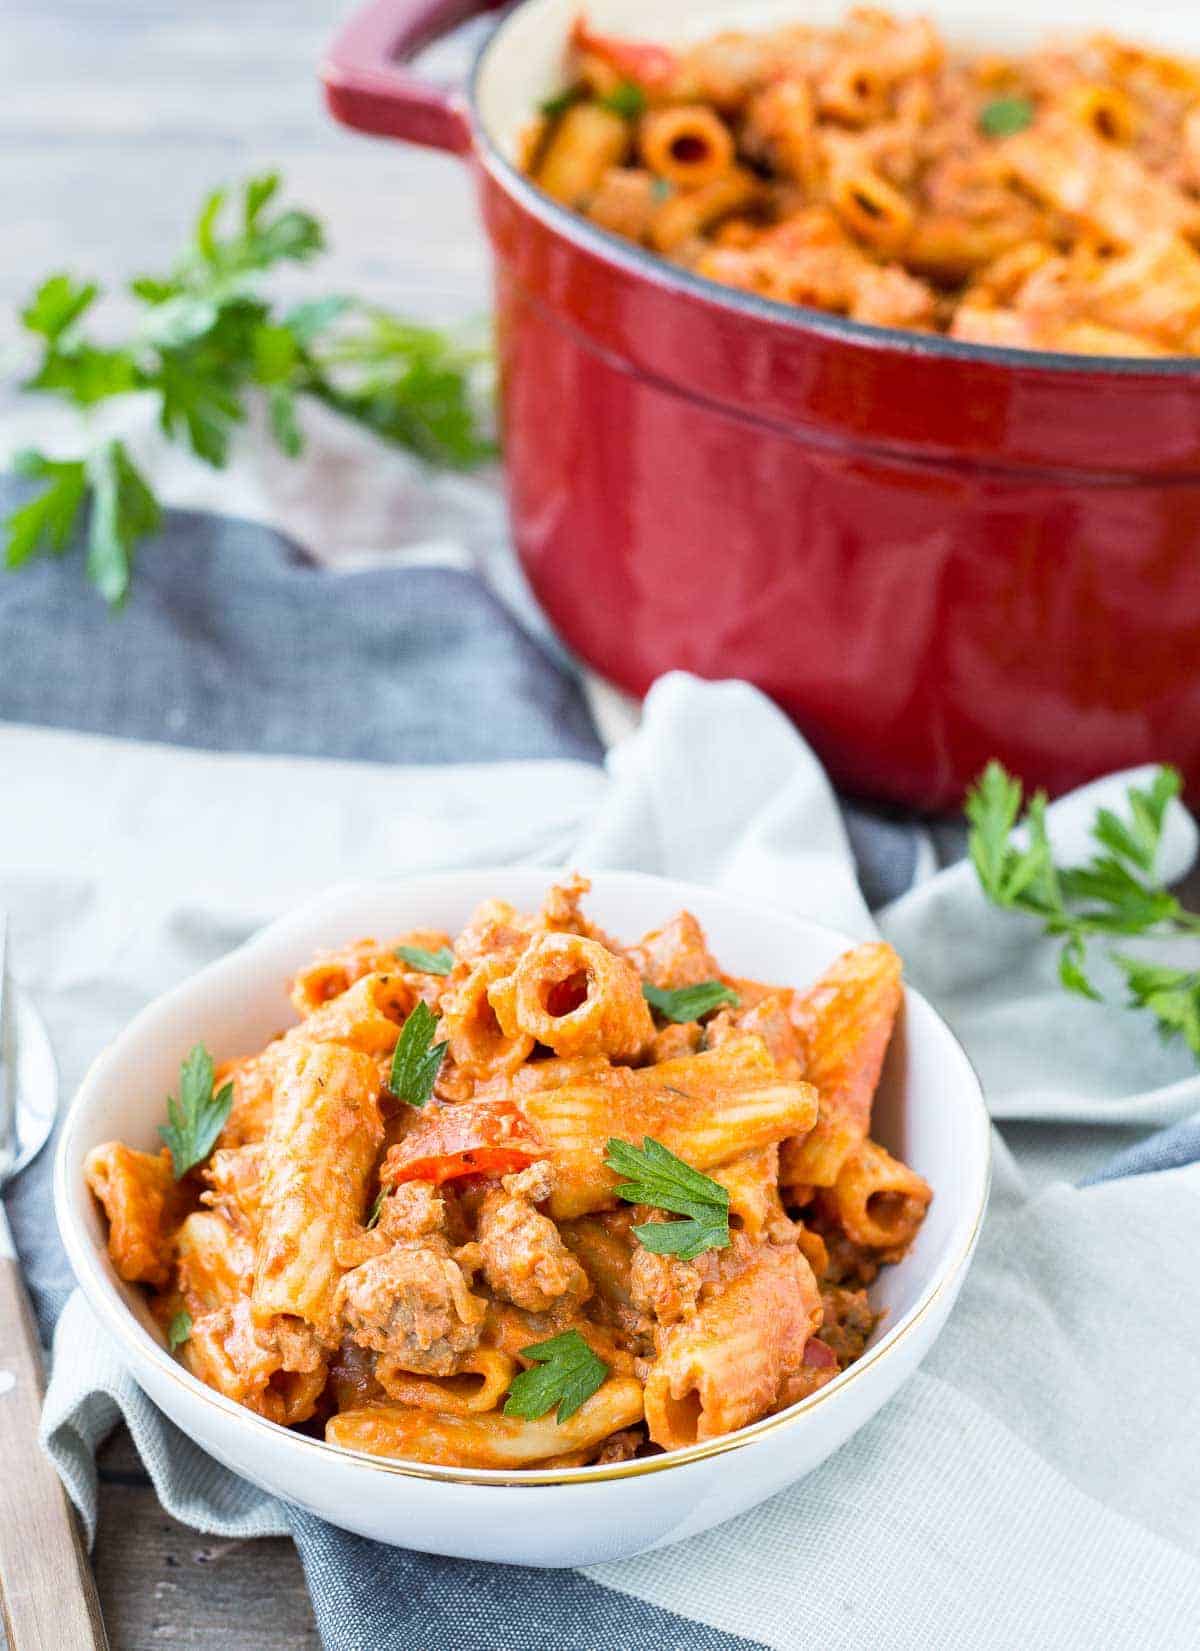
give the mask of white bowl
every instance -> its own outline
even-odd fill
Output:
[[[507,1473],[411,1465],[342,1450],[271,1424],[204,1386],[169,1355],[139,1290],[120,1282],[108,1258],[103,1220],[84,1182],[83,1163],[92,1146],[115,1137],[149,1150],[184,1053],[201,1038],[218,1060],[255,1050],[293,1019],[284,982],[319,947],[422,927],[458,928],[482,899],[495,894],[526,908],[537,905],[553,876],[542,869],[506,868],[340,887],[283,920],[147,1007],[92,1065],[66,1118],[55,1163],[55,1204],[62,1236],[80,1287],[137,1383],[183,1431],[234,1472],[344,1528],[381,1541],[445,1555],[545,1566],[594,1564],[678,1542],[730,1518],[806,1475],[871,1418],[911,1374],[940,1331],[959,1291],[980,1229],[989,1181],[990,1127],[978,1081],[958,1042],[925,1000],[909,990],[876,1103],[872,1132],[931,1181],[936,1196],[913,1250],[900,1265],[884,1269],[872,1296],[887,1315],[860,1361],[814,1395],[785,1411],[724,1437],[669,1454],[607,1466]],[[803,987],[852,942],[842,934],[687,884],[630,873],[596,873],[587,910],[607,931],[633,938],[686,906],[699,917],[723,966],[733,973]]]

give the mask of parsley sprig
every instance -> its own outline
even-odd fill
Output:
[[[475,379],[488,352],[345,297],[325,297],[280,311],[262,294],[262,277],[284,263],[307,263],[325,250],[324,230],[314,215],[298,209],[275,210],[281,179],[274,173],[249,179],[236,206],[221,189],[208,196],[195,224],[190,245],[168,273],[137,276],[128,287],[142,309],[132,336],[117,345],[100,345],[83,332],[101,289],[61,271],[45,279],[19,316],[40,354],[24,389],[56,396],[83,410],[131,392],[154,394],[164,434],[218,469],[227,463],[234,434],[246,422],[251,393],[264,399],[274,439],[289,457],[302,452],[298,399],[309,396],[435,464],[467,469],[492,453],[476,411]],[[159,526],[162,510],[122,441],[107,440],[85,455],[55,458],[33,450],[18,456],[18,472],[44,485],[6,518],[1,560],[17,569],[38,555],[63,555],[82,530],[87,546],[87,573],[111,605],[120,605],[128,593],[137,549]]]
[[[692,1168],[656,1140],[646,1136],[640,1149],[618,1137],[607,1140],[605,1166],[623,1178],[614,1190],[626,1202],[645,1204],[686,1218],[675,1222],[649,1222],[632,1229],[644,1248],[656,1254],[672,1254],[689,1261],[709,1249],[729,1247],[729,1191],[715,1181]]]
[[[454,966],[455,958],[450,947],[443,947],[433,950],[417,947],[400,945],[395,948],[396,957],[418,971],[443,977],[449,975]]]
[[[540,114],[549,119],[556,119],[562,116],[566,111],[584,98],[586,90],[580,85],[570,85],[559,92],[543,100],[539,106]]]
[[[172,1316],[167,1331],[167,1340],[169,1351],[174,1352],[191,1337],[193,1326],[193,1321],[190,1314],[184,1309]]]
[[[1024,817],[1025,843],[1015,843],[1010,836],[1021,815],[1023,788],[998,762],[991,762],[968,795],[969,854],[984,892],[993,904],[1039,918],[1047,934],[1062,940],[1058,976],[1066,989],[1097,1001],[1102,998],[1088,970],[1088,943],[1097,937],[1138,936],[1157,939],[1200,934],[1200,917],[1186,911],[1157,878],[1155,868],[1168,806],[1181,790],[1180,775],[1171,767],[1160,767],[1148,788],[1127,788],[1127,818],[1100,808],[1090,829],[1097,851],[1082,866],[1058,867],[1046,828],[1046,796],[1039,791],[1030,798]],[[1200,1058],[1200,971],[1163,966],[1110,949],[1108,957],[1124,976],[1129,1006],[1151,1012],[1166,1040],[1180,1036]]]
[[[740,1002],[739,994],[718,980],[710,980],[673,990],[660,989],[648,983],[643,983],[642,992],[645,999],[663,1018],[676,1023],[687,1023],[699,1019],[723,1003],[736,1008]]]
[[[229,1116],[233,1099],[233,1083],[227,1083],[214,1093],[214,1068],[212,1058],[203,1044],[196,1044],[181,1065],[179,1099],[167,1097],[168,1124],[159,1126],[158,1132],[170,1151],[174,1176],[177,1181],[209,1156]]]
[[[629,81],[621,81],[599,100],[602,107],[626,120],[635,120],[644,112],[647,106],[646,95],[636,83]]]
[[[609,1368],[594,1352],[577,1330],[572,1329],[542,1342],[521,1349],[521,1356],[534,1361],[534,1367],[519,1374],[512,1380],[503,1414],[528,1420],[539,1419],[557,1406],[556,1420],[561,1424],[577,1411],[604,1384]]]
[[[1001,137],[1013,135],[1027,128],[1034,120],[1036,112],[1032,101],[1018,95],[993,99],[986,103],[979,112],[978,121],[979,129],[988,136]]]
[[[388,1088],[397,1098],[416,1108],[424,1107],[432,1095],[435,1082],[447,1050],[446,1042],[432,1043],[439,1019],[425,1002],[417,1003],[405,1022],[395,1048],[391,1065]]]

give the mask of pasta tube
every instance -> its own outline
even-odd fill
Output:
[[[621,163],[627,154],[630,142],[630,127],[623,117],[597,104],[580,103],[568,109],[552,134],[534,174],[536,182],[551,196],[569,206],[578,207],[596,190],[608,169]]]
[[[377,1374],[389,1398],[402,1405],[443,1414],[469,1415],[491,1411],[499,1406],[519,1369],[515,1358],[495,1348],[479,1347],[461,1356],[457,1373],[444,1377],[419,1375],[393,1366],[389,1361],[379,1360]]]
[[[1151,171],[1129,150],[1101,139],[1066,114],[1047,117],[1040,125],[1006,140],[1004,158],[1019,183],[1036,196],[1121,246],[1135,246],[1148,234],[1160,230],[1187,237],[1200,229],[1200,205],[1190,200],[1167,179]]]
[[[867,1136],[873,1098],[902,997],[900,958],[885,942],[859,946],[843,955],[796,1004],[795,1013],[806,1044],[805,1071],[820,1094],[820,1113],[810,1134],[786,1141],[781,1151],[780,1178],[782,1186],[833,1186],[843,1163]]]
[[[224,1064],[215,1071],[214,1087],[218,1088],[228,1081],[233,1083],[233,1098],[230,1112],[219,1138],[221,1148],[236,1148],[261,1140],[268,1132],[274,1104],[274,1062],[269,1053]]]
[[[285,1427],[308,1420],[314,1413],[327,1379],[327,1367],[312,1333],[294,1321],[278,1320],[262,1324],[256,1320],[249,1298],[245,1297],[196,1319],[181,1352],[185,1366],[203,1382],[247,1408]]]
[[[501,1026],[487,993],[497,981],[510,977],[510,967],[506,959],[494,957],[477,964],[457,990],[449,993],[442,1000],[442,1020],[451,1055],[457,1069],[473,1078],[485,1080],[510,1074],[527,1059],[534,1046],[534,1036],[518,1027],[510,1034]]]
[[[884,1148],[868,1138],[843,1165],[833,1191],[833,1203],[839,1223],[851,1242],[886,1252],[883,1259],[899,1259],[914,1240],[931,1201],[933,1191],[919,1174],[890,1155]]]
[[[715,1168],[710,1172],[713,1179],[729,1192],[730,1229],[743,1231],[754,1242],[781,1234],[790,1236],[792,1229],[779,1197],[778,1182],[778,1147],[773,1145],[757,1152],[745,1154]]]
[[[666,1449],[679,1448],[732,1431],[775,1409],[782,1387],[802,1366],[805,1344],[821,1323],[821,1300],[812,1271],[796,1246],[765,1245],[756,1250],[748,1268],[701,1302],[696,1314],[663,1332],[663,1347],[647,1378],[645,1397],[646,1419],[651,1439]]]
[[[686,189],[709,183],[729,172],[734,164],[734,143],[729,129],[714,111],[702,105],[674,105],[648,114],[642,119],[638,141],[643,160],[652,171],[671,185]]]
[[[753,1036],[730,1041],[718,1050],[666,1061],[644,1069],[608,1067],[581,1074],[566,1062],[561,1086],[554,1086],[554,1072],[534,1072],[533,1087],[522,1087],[519,1076],[512,1091],[517,1105],[538,1134],[557,1173],[548,1211],[558,1221],[613,1207],[616,1178],[603,1164],[607,1140],[613,1136],[638,1142],[648,1134],[693,1167],[703,1170],[811,1129],[817,1113],[817,1093],[808,1082],[781,1081],[761,1039]]]
[[[180,1226],[176,1242],[179,1287],[187,1299],[189,1311],[210,1311],[249,1296],[252,1285],[255,1261],[254,1247],[245,1235],[234,1230],[222,1216],[212,1211],[195,1211]]]
[[[522,1034],[549,1047],[564,1058],[603,1054],[613,1060],[634,1059],[648,1047],[654,1036],[654,1023],[636,972],[627,961],[593,940],[574,934],[546,934],[524,952],[512,976],[491,986],[488,995],[502,1029],[511,1035]]]
[[[285,1056],[296,1043],[317,1044],[336,1043],[372,1056],[390,1055],[396,1043],[401,1027],[417,1000],[413,984],[399,972],[366,974],[344,993],[310,1015],[300,1026],[288,1034],[278,1047]]]
[[[372,1405],[337,1414],[326,1424],[326,1440],[340,1446],[382,1456],[431,1463],[488,1469],[518,1469],[569,1453],[598,1447],[609,1434],[642,1420],[643,1405],[641,1384],[632,1377],[613,1377],[563,1423],[556,1422],[553,1412],[537,1421],[526,1421],[500,1413],[449,1415],[393,1403]]]
[[[399,967],[393,946],[387,946],[372,938],[365,938],[344,947],[321,952],[307,968],[298,972],[291,984],[290,995],[297,1012],[303,1017],[307,1017],[333,999],[340,996],[366,974],[392,972]],[[415,943],[434,949],[445,942],[445,935],[434,937],[404,937]]]
[[[94,1148],[88,1155],[84,1173],[89,1187],[103,1207],[109,1223],[108,1250],[118,1274],[127,1281],[162,1285],[168,1281],[171,1259],[171,1230],[180,1206],[167,1151],[149,1155],[113,1141]]]
[[[352,1236],[364,1214],[368,1181],[383,1140],[383,1128],[377,1104],[378,1076],[374,1063],[364,1055],[335,1044],[297,1044],[280,1070],[275,1111],[266,1149],[266,1173],[253,1300],[258,1314],[292,1314],[306,1321],[323,1339],[334,1336],[334,1296],[341,1273],[334,1253],[338,1240]]]
[[[761,195],[761,186],[753,174],[743,168],[735,167],[698,187],[675,195],[659,208],[650,226],[651,243],[660,251],[667,253],[675,251],[691,238],[698,236],[724,218],[753,204]]]

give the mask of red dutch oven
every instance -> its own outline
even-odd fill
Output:
[[[471,159],[494,252],[504,450],[515,544],[539,601],[575,650],[609,679],[638,694],[671,667],[755,682],[792,715],[844,789],[929,808],[953,807],[990,756],[1052,793],[1141,760],[1174,760],[1200,797],[1200,361],[1106,361],[987,348],[848,322],[719,287],[606,234],[546,198],[513,165],[514,138],[538,100],[559,85],[576,0],[527,0],[504,17],[479,55],[467,89],[447,91],[416,77],[405,62],[438,35],[489,7],[486,0],[375,0],[344,26],[323,69],[329,107],[340,121],[364,131],[445,149]],[[689,9],[679,1],[643,9],[589,5],[596,26],[664,35]]]

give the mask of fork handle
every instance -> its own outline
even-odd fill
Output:
[[[10,1651],[107,1651],[108,1645],[94,1581],[75,1514],[54,1469],[38,1444],[37,1433],[43,1390],[40,1351],[28,1300],[10,1243],[6,1219],[0,1205],[0,1464],[0,1619],[6,1629]]]

